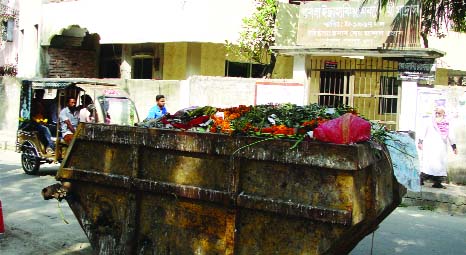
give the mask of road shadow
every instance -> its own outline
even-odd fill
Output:
[[[18,165],[8,164],[0,164],[0,171],[10,171],[18,168]]]
[[[54,169],[50,169],[44,170],[40,169],[38,173],[35,175],[40,176],[56,176],[58,169],[52,170]]]

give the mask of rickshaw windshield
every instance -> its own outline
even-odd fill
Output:
[[[125,97],[105,96],[99,96],[98,101],[104,113],[105,119],[105,124],[128,125],[133,125],[139,121],[134,104],[131,100]]]

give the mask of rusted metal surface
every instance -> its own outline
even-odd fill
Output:
[[[246,254],[342,254],[351,250],[362,238],[373,230],[399,204],[403,190],[395,180],[389,160],[384,153],[373,148],[368,144],[346,146],[304,141],[291,151],[294,141],[280,140],[270,140],[250,146],[245,146],[261,139],[252,137],[233,137],[222,135],[94,124],[81,124],[57,175],[58,180],[71,183],[67,200],[75,213],[95,250],[101,254]],[[247,147],[233,155],[236,150],[243,146]]]

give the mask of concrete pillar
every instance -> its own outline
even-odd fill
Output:
[[[309,104],[309,86],[306,71],[306,56],[304,55],[296,55],[295,57],[294,55],[293,70],[293,80],[303,84],[304,86],[303,104],[305,105]]]
[[[400,97],[401,101],[400,108],[399,121],[399,125],[398,130],[403,131],[416,131],[416,119],[417,97],[417,81],[402,81],[401,91]]]
[[[131,57],[132,51],[131,46],[129,45],[122,45],[122,61],[120,67],[120,78],[125,79],[130,79],[132,78],[131,74],[132,62],[133,62]]]
[[[186,78],[188,78],[191,76],[196,75],[200,75],[201,73],[201,44],[199,43],[192,43],[192,42],[187,44],[187,51],[186,72]]]

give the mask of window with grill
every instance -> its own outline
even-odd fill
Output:
[[[14,21],[13,19],[7,19],[2,22],[3,29],[2,34],[2,39],[3,41],[12,42],[13,40]]]
[[[381,76],[380,81],[380,88],[379,95],[380,93],[379,104],[379,114],[397,114],[398,93],[398,89],[402,82],[395,77],[391,77]]]
[[[225,68],[225,76],[230,77],[256,78],[262,78],[264,71],[267,66],[262,64],[245,63],[237,62],[226,61]]]
[[[326,71],[321,71],[320,75],[319,98],[319,105],[323,106],[332,107],[337,107],[340,105],[348,105],[349,103],[348,92],[349,94],[349,78],[351,74],[350,72]]]
[[[151,58],[136,58],[132,61],[134,61],[133,70],[133,79],[152,79],[152,73],[153,59]]]

